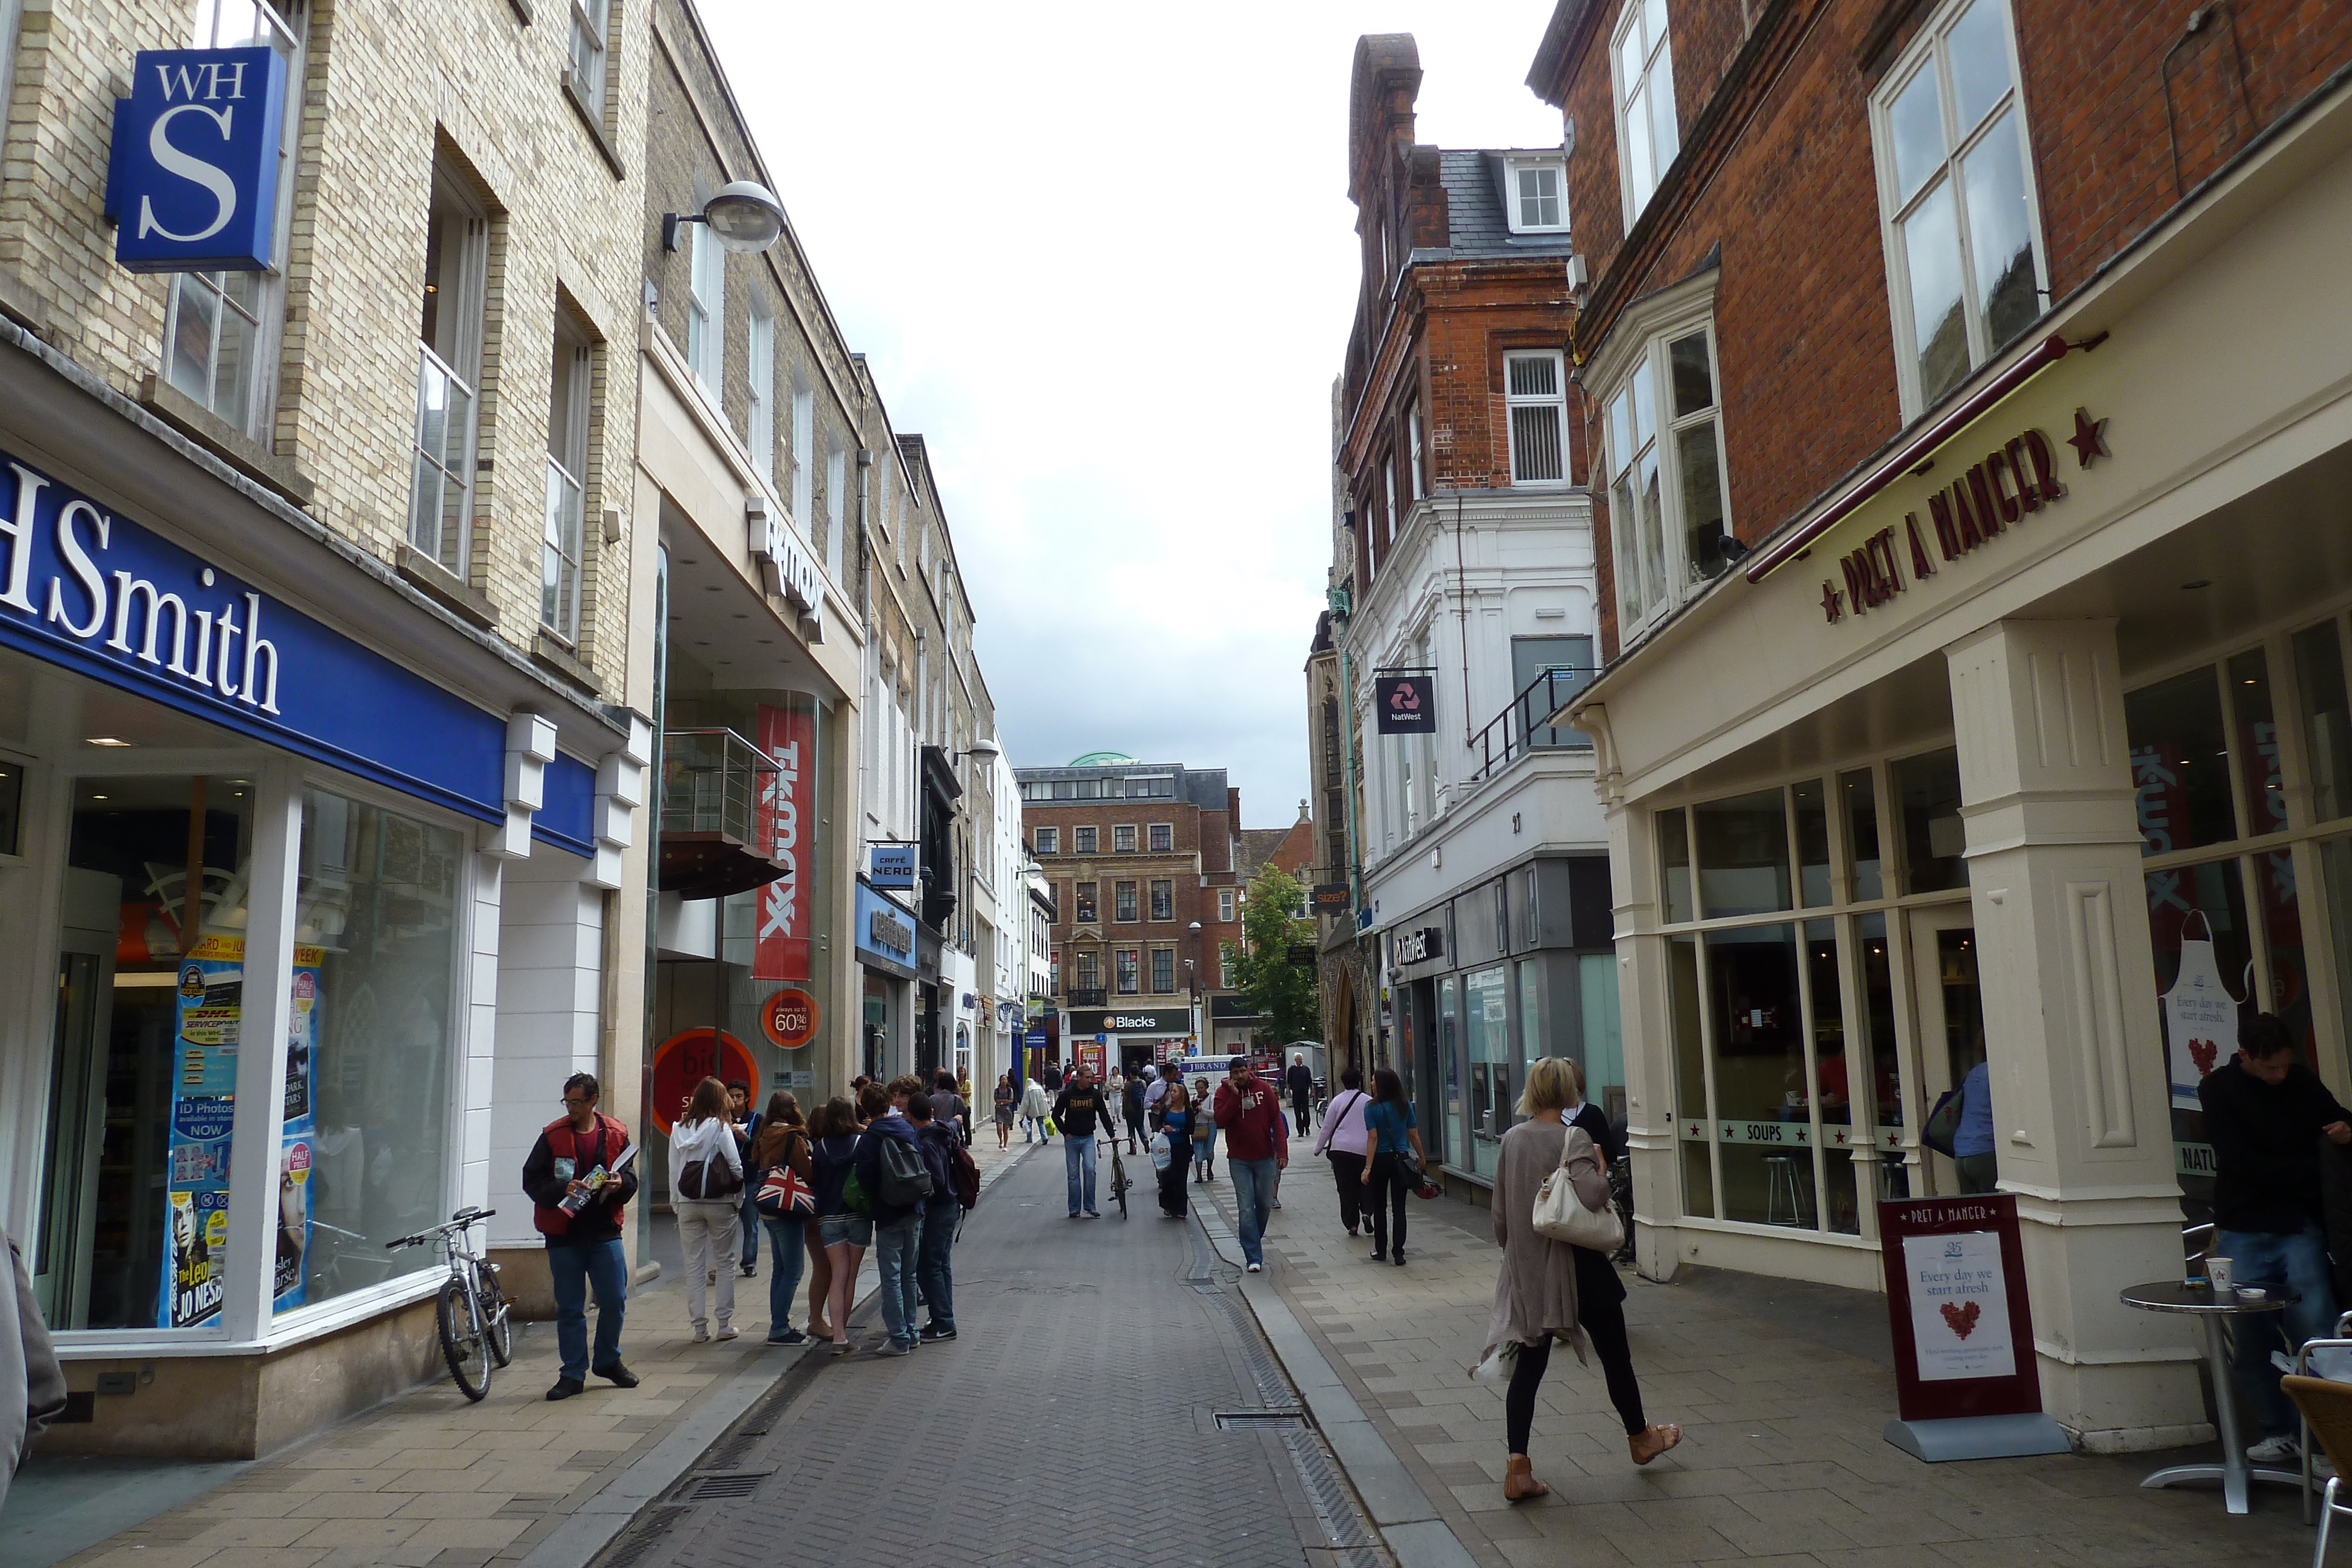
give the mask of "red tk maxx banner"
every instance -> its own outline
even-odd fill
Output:
[[[752,969],[755,980],[808,980],[813,977],[808,893],[802,873],[808,857],[810,827],[814,822],[814,713],[762,706],[758,710],[757,745],[777,764],[777,771],[763,776],[760,823],[769,858],[785,869],[783,875],[760,888]]]

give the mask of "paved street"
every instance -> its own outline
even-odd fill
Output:
[[[2154,1568],[2200,1560],[2284,1564],[2308,1561],[2313,1541],[2290,1490],[2261,1488],[2251,1517],[2227,1517],[2214,1488],[2141,1491],[2145,1473],[2186,1456],[2065,1457],[1927,1466],[1885,1444],[1879,1433],[1895,1407],[1884,1305],[1876,1296],[1701,1270],[1663,1287],[1628,1275],[1631,1340],[1649,1417],[1685,1425],[1685,1443],[1644,1470],[1632,1466],[1598,1371],[1557,1354],[1540,1397],[1533,1440],[1537,1473],[1554,1487],[1552,1498],[1514,1509],[1503,1501],[1503,1389],[1467,1377],[1483,1346],[1497,1261],[1484,1210],[1445,1199],[1412,1204],[1407,1268],[1371,1264],[1367,1242],[1344,1236],[1327,1164],[1301,1158],[1287,1175],[1268,1243],[1268,1278],[1473,1556],[1488,1564],[1573,1564],[1577,1568],[1725,1562],[1769,1563],[1773,1568],[2004,1568],[2017,1563]],[[1222,1182],[1208,1189],[1229,1219],[1232,1190]]]
[[[1196,1228],[1162,1219],[1145,1188],[1123,1222],[1108,1198],[1108,1160],[1102,1162],[1104,1218],[1073,1222],[1065,1217],[1063,1154],[1056,1145],[1020,1163],[972,1215],[958,1249],[958,1339],[897,1360],[861,1355],[808,1370],[707,1454],[696,1475],[620,1538],[600,1561],[613,1568],[728,1568],[791,1560],[834,1564],[1298,1564],[1381,1560],[1330,1552],[1333,1539],[1316,1510],[1314,1443],[1274,1430],[1219,1430],[1214,1416],[1289,1406],[1290,1396]],[[1295,1445],[1308,1450],[1307,1482],[1292,1457]],[[711,1490],[734,1494],[711,1501],[686,1501]],[[1148,1178],[1148,1159],[1129,1167]]]

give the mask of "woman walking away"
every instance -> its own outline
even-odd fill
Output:
[[[1181,1082],[1171,1082],[1158,1105],[1161,1126],[1150,1137],[1163,1145],[1169,1159],[1159,1170],[1160,1198],[1163,1211],[1170,1218],[1184,1218],[1188,1213],[1187,1176],[1192,1166],[1192,1129],[1194,1117],[1188,1093]],[[1154,1149],[1155,1164],[1160,1150]]]
[[[869,1217],[850,1211],[844,1190],[854,1167],[858,1140],[856,1112],[848,1099],[835,1096],[818,1108],[810,1125],[815,1224],[829,1270],[827,1310],[824,1316],[835,1355],[847,1354],[852,1348],[847,1333],[851,1294],[864,1252],[872,1243],[873,1227]],[[813,1326],[818,1314],[812,1309]]]
[[[1532,1220],[1537,1194],[1547,1177],[1560,1169],[1585,1207],[1601,1212],[1611,1202],[1606,1178],[1589,1133],[1562,1120],[1582,1102],[1580,1073],[1572,1061],[1543,1057],[1530,1066],[1517,1111],[1531,1119],[1511,1128],[1500,1141],[1492,1207],[1492,1230],[1504,1253],[1490,1323],[1488,1350],[1517,1345],[1507,1400],[1507,1462],[1503,1490],[1512,1503],[1548,1494],[1549,1487],[1533,1478],[1528,1451],[1536,1399],[1556,1339],[1566,1341],[1583,1361],[1587,1340],[1601,1359],[1611,1400],[1621,1416],[1633,1462],[1643,1466],[1681,1441],[1680,1427],[1646,1423],[1628,1346],[1622,1307],[1626,1291],[1613,1266],[1601,1253],[1563,1243],[1535,1230]]]
[[[777,1212],[760,1209],[761,1223],[770,1241],[772,1273],[769,1284],[770,1322],[765,1343],[780,1346],[804,1343],[808,1335],[790,1326],[790,1311],[806,1260],[805,1214],[784,1202]],[[781,1089],[771,1094],[751,1151],[751,1176],[745,1183],[756,1198],[771,1172],[788,1168],[803,1184],[813,1180],[813,1166],[805,1124],[793,1094]]]
[[[1046,1141],[1045,1123],[1051,1110],[1048,1092],[1041,1078],[1031,1078],[1024,1088],[1020,1104],[1024,1143]]]
[[[732,1326],[736,1270],[726,1266],[736,1260],[741,1245],[740,1197],[743,1185],[743,1168],[724,1082],[709,1076],[696,1086],[684,1116],[672,1132],[669,1147],[670,1192],[681,1244],[693,1343],[706,1343],[713,1337],[706,1313],[707,1293],[715,1284],[716,1338],[723,1342],[738,1337]]]
[[[1013,1123],[1016,1101],[1010,1073],[1002,1074],[995,1088],[993,1100],[994,1124],[1001,1150],[1009,1147],[1009,1137]]]
[[[1408,1200],[1416,1184],[1407,1169],[1404,1156],[1411,1154],[1416,1169],[1426,1166],[1414,1113],[1396,1071],[1385,1066],[1375,1069],[1370,1103],[1363,1109],[1365,1167],[1360,1180],[1366,1189],[1364,1199],[1376,1245],[1370,1255],[1370,1261],[1388,1260],[1403,1266]]]
[[[1192,1147],[1198,1181],[1213,1181],[1213,1161],[1215,1125],[1210,1115],[1202,1113],[1194,1115],[1192,1132]],[[1204,1112],[1210,1103],[1209,1085],[1205,1076],[1194,1080],[1190,1100],[1191,1104]]]
[[[1333,1170],[1344,1225],[1350,1237],[1370,1230],[1370,1222],[1360,1213],[1364,1186],[1362,1179],[1367,1158],[1360,1151],[1367,1137],[1362,1117],[1370,1103],[1370,1096],[1363,1092],[1361,1071],[1351,1065],[1340,1073],[1341,1092],[1328,1103],[1313,1153],[1328,1155]]]

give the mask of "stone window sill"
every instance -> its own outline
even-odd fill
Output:
[[[137,401],[175,429],[251,477],[309,510],[315,497],[315,483],[292,462],[270,451],[152,372],[142,379]]]
[[[486,631],[496,627],[498,612],[486,595],[405,542],[402,543],[394,567],[404,580],[459,617]]]
[[[602,683],[587,664],[580,660],[574,648],[543,627],[535,629],[530,653],[534,661],[566,676],[592,694],[602,695]]]

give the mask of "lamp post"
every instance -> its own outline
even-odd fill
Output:
[[[1193,957],[1186,959],[1192,1038],[1199,1044],[1202,1032],[1201,1012],[1199,978],[1196,963],[1200,956],[1200,947],[1202,926],[1201,922],[1194,920],[1189,924],[1189,933],[1193,946]]]

